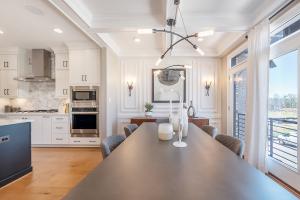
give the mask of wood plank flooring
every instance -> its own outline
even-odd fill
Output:
[[[53,200],[60,199],[65,195],[90,172],[102,161],[102,156],[99,148],[32,148],[32,158],[33,172],[10,184],[0,189],[0,199],[11,200]]]
[[[99,148],[32,148],[32,158],[33,172],[10,184],[0,189],[0,199],[7,200],[53,200],[60,199],[65,195],[90,172],[102,161],[102,156]],[[299,193],[294,191],[289,187],[270,174],[268,175],[284,187],[293,193],[298,197],[300,197]]]

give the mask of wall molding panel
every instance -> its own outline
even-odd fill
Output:
[[[174,64],[185,64],[192,65],[192,69],[187,69],[186,80],[186,95],[187,99],[186,103],[188,107],[192,99],[198,117],[209,117],[212,124],[220,128],[221,110],[221,92],[219,84],[221,65],[220,59],[216,58],[177,57],[166,58],[161,66],[166,66]],[[120,84],[118,112],[118,131],[122,134],[124,125],[128,124],[131,117],[144,115],[144,106],[145,102],[151,102],[152,96],[152,69],[156,69],[161,67],[155,67],[156,58],[148,57],[122,57],[120,60],[120,72],[121,70]],[[163,103],[154,103],[153,116],[167,116],[169,111],[169,104]],[[210,96],[205,96],[205,81],[212,81],[210,92]],[[126,81],[134,81],[132,94],[130,97]],[[174,109],[178,109],[178,104],[173,104]]]

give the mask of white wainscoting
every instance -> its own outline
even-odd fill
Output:
[[[210,119],[210,123],[220,129],[221,119],[221,92],[219,82],[220,79],[221,63],[220,59],[214,58],[198,58],[188,57],[174,58],[172,57],[165,60],[162,66],[167,66],[173,64],[185,64],[192,65],[192,69],[187,69],[186,88],[187,106],[191,100],[193,100],[193,104],[196,109],[197,116],[206,117]],[[144,106],[145,102],[151,102],[152,96],[152,69],[160,68],[154,66],[157,58],[121,58],[119,67],[121,72],[120,85],[118,111],[118,133],[123,133],[123,127],[130,122],[130,117],[143,116],[144,114]],[[168,116],[169,104],[163,103],[154,103],[153,116]],[[205,90],[204,86],[206,80],[212,81],[212,83],[209,96],[205,96]],[[132,95],[129,96],[127,81],[131,81],[134,80]],[[178,105],[174,105],[175,110]]]

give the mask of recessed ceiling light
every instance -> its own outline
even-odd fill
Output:
[[[1,30],[0,29],[0,34],[3,35],[5,33]]]
[[[134,40],[133,41],[137,43],[141,42],[141,39],[136,37],[132,39]]]
[[[58,28],[54,28],[53,31],[57,33],[62,34],[64,32],[62,30]]]
[[[199,41],[197,42],[201,42],[205,39],[201,38],[196,39]]]

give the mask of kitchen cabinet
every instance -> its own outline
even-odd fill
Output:
[[[19,123],[0,126],[0,156],[1,160],[0,171],[0,187],[1,187],[18,178],[32,171],[31,160],[30,124],[31,123],[26,122],[24,123]],[[7,199],[3,197],[2,199]]]
[[[64,70],[69,69],[69,63],[68,54],[57,53],[56,55],[55,53],[55,68],[58,69]]]
[[[9,98],[17,97],[18,95],[18,81],[17,81],[13,79],[17,77],[17,70],[5,69],[7,70],[0,70],[0,79],[1,77],[0,84],[0,97]]]
[[[41,144],[49,144],[49,143],[52,139],[52,120],[51,116],[47,115],[43,116],[41,118],[42,125],[41,130],[42,139]]]
[[[70,65],[69,69],[70,73],[70,85],[74,86],[95,85],[99,85],[100,81],[100,49],[79,49],[81,50],[75,49],[77,50],[70,50],[69,53],[69,57]]]
[[[58,69],[60,70],[56,70],[55,79],[55,96],[59,98],[68,98],[69,96],[69,70],[62,70]]]
[[[56,117],[52,117],[52,144],[69,144],[70,133],[69,122],[69,118],[66,116],[54,116]]]
[[[18,63],[18,55],[14,54],[1,54],[0,57],[0,70],[3,69],[17,69]]]
[[[100,138],[98,137],[71,137],[70,140],[70,144],[79,145],[100,145]]]

